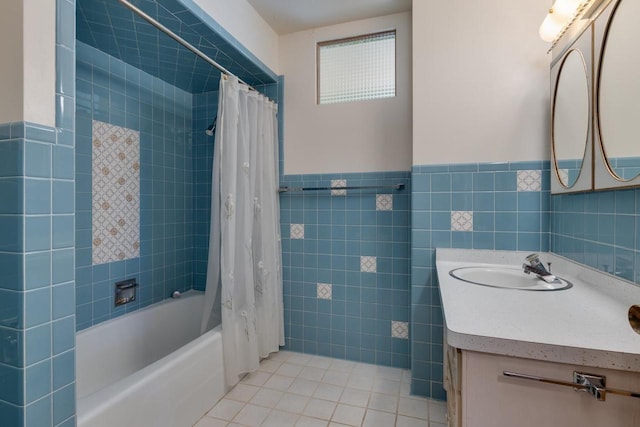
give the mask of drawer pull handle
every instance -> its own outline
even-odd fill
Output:
[[[573,382],[564,381],[513,372],[504,371],[502,375],[509,377],[539,382],[563,386],[572,388],[576,391],[580,391],[585,392],[593,396],[596,400],[605,401],[607,394],[613,394],[630,397],[640,398],[640,393],[610,388],[605,388],[606,377],[573,371]]]

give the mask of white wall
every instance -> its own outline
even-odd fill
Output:
[[[0,62],[0,123],[19,121],[27,121],[51,126],[55,126],[55,2],[42,2],[38,0],[10,0],[3,3],[0,15],[0,54],[2,58]]]
[[[538,29],[548,10],[549,0],[523,0],[515,1],[493,0],[413,0],[413,124],[413,164],[432,164],[538,160],[549,159],[549,70],[550,56],[546,52],[550,46],[539,38]]]
[[[207,13],[219,24],[275,73],[280,74],[278,67],[278,36],[275,32],[246,0],[194,0],[197,5]]]
[[[280,36],[280,72],[285,75],[284,94],[284,173],[291,174],[389,171],[411,169],[411,14],[407,12],[293,33]],[[396,97],[384,99],[324,105],[316,104],[316,46],[317,42],[377,32],[396,28]]]

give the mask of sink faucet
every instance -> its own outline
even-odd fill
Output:
[[[554,282],[557,278],[546,269],[540,260],[538,254],[534,253],[527,256],[523,265],[523,269],[526,274],[534,273],[538,278],[543,280],[548,283]]]

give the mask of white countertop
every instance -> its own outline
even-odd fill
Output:
[[[446,249],[436,249],[436,263],[446,327],[446,339],[449,345],[462,349],[542,360],[630,371],[640,371],[640,334],[635,333],[628,323],[628,310],[631,305],[640,304],[640,287],[550,253],[541,253],[540,258],[545,264],[550,261],[552,273],[573,283],[573,288],[557,291],[531,291],[495,288],[468,283],[450,276],[448,271],[461,267],[499,264],[520,267],[529,252]]]

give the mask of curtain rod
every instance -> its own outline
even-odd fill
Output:
[[[181,37],[177,35],[168,28],[156,20],[136,6],[126,0],[119,0],[120,3],[141,17],[153,26],[170,37],[177,42],[226,75],[236,77],[239,81],[255,91],[255,88],[244,81],[195,47]]]
[[[405,184],[400,183],[392,185],[368,186],[356,186],[334,187],[288,187],[284,186],[279,188],[278,192],[283,193],[283,192],[312,191],[335,190],[355,190],[378,189],[394,189],[399,191],[404,190]]]

